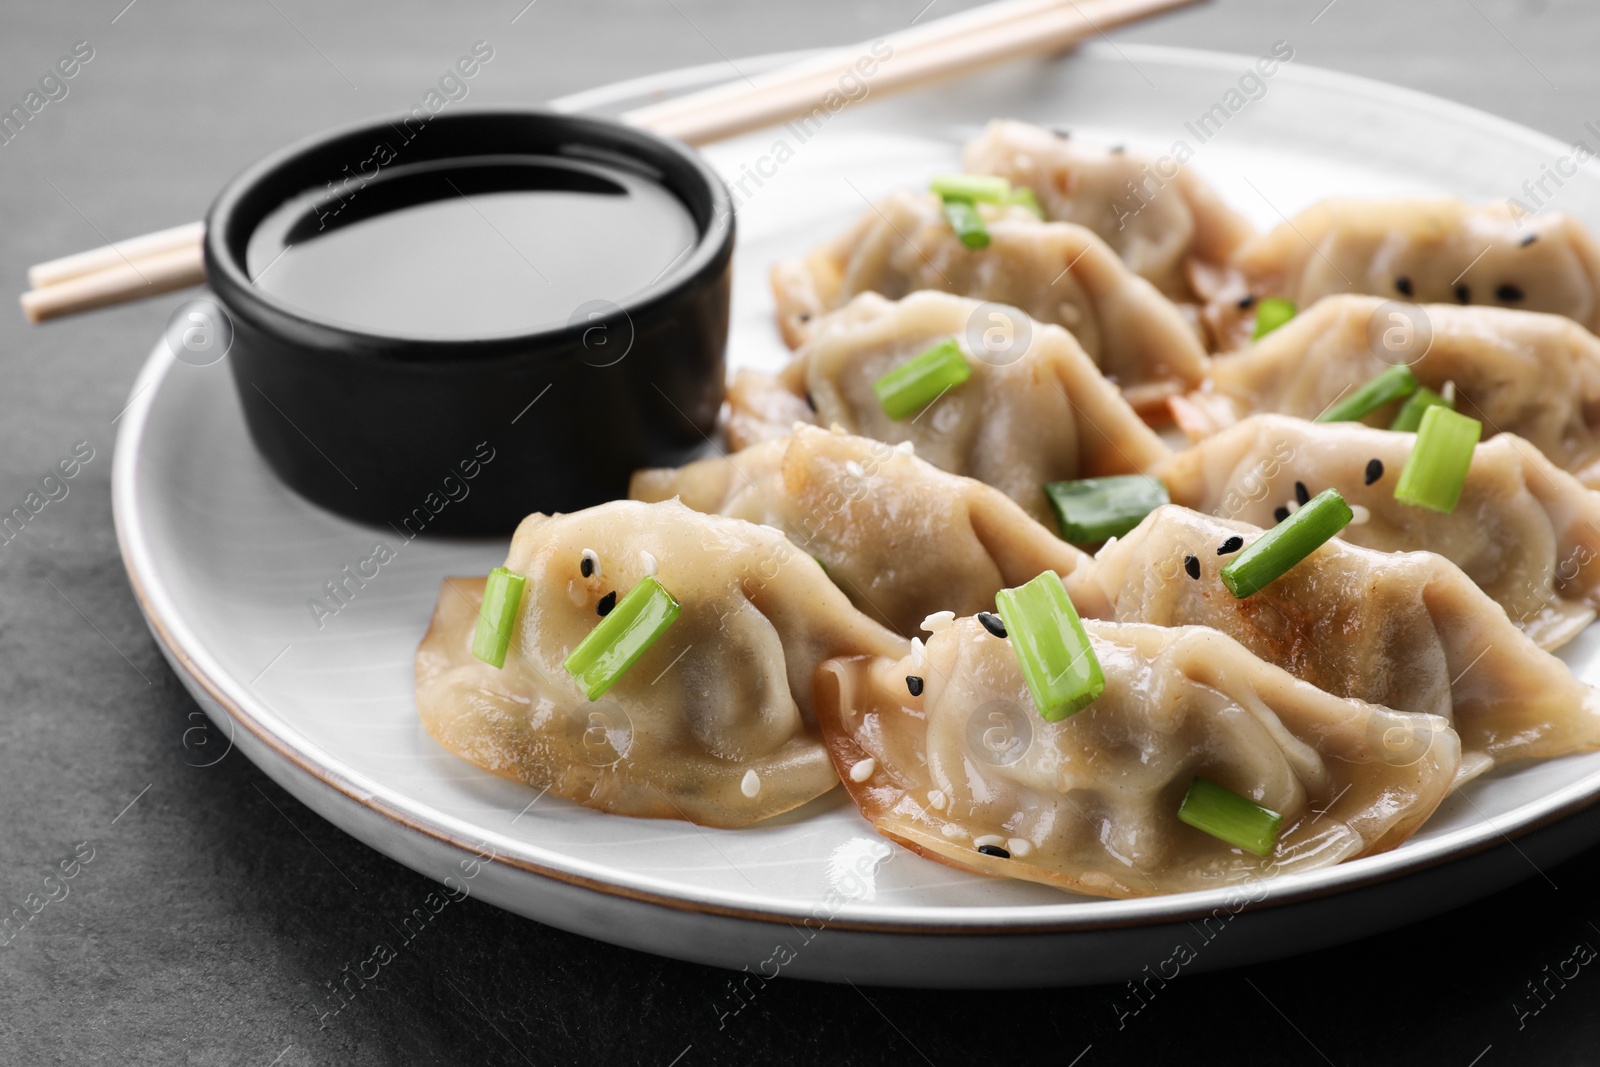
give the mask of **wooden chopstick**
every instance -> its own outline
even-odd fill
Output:
[[[882,39],[834,51],[752,78],[744,78],[624,113],[621,120],[698,146],[786,121],[843,109],[827,104],[857,93],[864,99],[967,73],[1003,59],[1042,55],[1057,51],[1111,28],[1200,0],[998,0]],[[20,301],[30,324],[205,283],[201,246],[205,224],[196,222],[49,261],[29,268],[30,290]]]

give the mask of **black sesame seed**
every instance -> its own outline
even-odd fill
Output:
[[[1407,297],[1411,297],[1414,292],[1412,283],[1408,276],[1400,275],[1395,278],[1394,283],[1396,290],[1401,294]]]
[[[1254,305],[1256,298],[1253,294],[1248,294],[1238,300],[1237,307],[1241,310],[1248,310]]]
[[[1244,543],[1242,536],[1235,535],[1226,539],[1218,549],[1217,552],[1218,556],[1226,555],[1236,552],[1242,548]]]
[[[1280,506],[1275,509],[1274,515],[1276,522],[1283,522],[1289,518],[1290,512],[1287,506]]]
[[[1007,637],[1007,631],[1001,619],[996,614],[985,612],[979,612],[976,617],[986,630],[995,637],[1003,639]]]
[[[1470,303],[1471,297],[1470,289],[1465,283],[1456,285],[1454,293],[1459,303],[1464,304]]]
[[[1502,302],[1511,303],[1519,302],[1524,299],[1524,292],[1520,287],[1513,284],[1506,283],[1498,286],[1495,292],[1496,298]]]
[[[1296,501],[1302,506],[1306,505],[1310,499],[1310,495],[1307,488],[1304,483],[1300,481],[1296,481],[1294,487]]]
[[[1196,555],[1185,555],[1184,567],[1187,574],[1193,579],[1199,579],[1201,571],[1199,561]]]
[[[1377,458],[1372,458],[1367,464],[1365,470],[1365,484],[1370,486],[1382,478],[1384,473],[1384,466],[1381,460]]]
[[[797,317],[798,321],[802,323],[808,322],[812,316],[809,312],[800,312]]]
[[[998,858],[1007,859],[1011,858],[1011,853],[1007,850],[999,846],[988,844],[977,845],[977,850],[982,854]]]
[[[617,592],[614,590],[605,595],[598,601],[596,609],[599,616],[604,617],[610,613],[615,607],[617,600]]]
[[[912,675],[906,677],[906,682],[910,696],[917,697],[922,694],[924,687],[924,681],[921,677]]]
[[[1059,127],[1052,127],[1052,132],[1058,137],[1062,139],[1071,139],[1071,133],[1070,129]]]
[[[1522,238],[1519,244],[1522,247],[1526,247],[1534,243],[1537,239],[1538,235],[1534,233],[1530,233]]]
[[[583,556],[580,566],[580,572],[584,578],[592,577],[594,572],[594,560],[588,556]]]
[[[1125,151],[1125,146],[1119,144],[1117,145],[1111,146],[1109,150],[1111,154],[1123,154]]]

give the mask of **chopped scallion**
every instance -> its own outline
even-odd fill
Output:
[[[1391,431],[1414,432],[1418,429],[1426,409],[1433,406],[1442,406],[1455,410],[1453,401],[1430,389],[1419,386],[1403,405],[1390,426]]]
[[[985,223],[978,210],[971,201],[947,198],[942,201],[943,213],[964,246],[973,249],[980,249],[988,246],[990,239]]]
[[[503,667],[515,621],[526,583],[526,576],[509,571],[504,567],[497,567],[488,575],[471,648],[475,657],[497,668]]]
[[[1291,569],[1346,526],[1353,517],[1352,510],[1336,489],[1328,489],[1319,494],[1246,547],[1220,570],[1219,576],[1224,585],[1237,598],[1242,599],[1254,594]]]
[[[1044,219],[1044,212],[1032,189],[1026,186],[1019,186],[1011,191],[1005,203],[1022,207],[1040,219]]]
[[[1048,483],[1044,488],[1057,516],[1061,535],[1067,541],[1086,543],[1122,536],[1134,528],[1153,510],[1170,502],[1166,487],[1159,479],[1143,475],[1124,475]]]
[[[930,186],[931,190],[942,198],[976,202],[1005,203],[1012,193],[1009,181],[1005,177],[973,174],[943,174],[933,178]]]
[[[1391,366],[1373,377],[1319,414],[1315,421],[1320,422],[1358,421],[1379,408],[1395,400],[1412,395],[1417,389],[1417,380],[1406,366]]]
[[[1078,615],[1056,573],[1045,572],[1022,586],[997,592],[995,602],[1027,685],[1042,719],[1053,722],[1067,718],[1095,700],[1105,688],[1105,678]]]
[[[1196,777],[1192,782],[1177,812],[1179,820],[1218,839],[1261,856],[1271,855],[1274,850],[1283,816],[1204,778]]]
[[[1260,300],[1257,304],[1257,311],[1252,340],[1258,340],[1293,319],[1297,313],[1297,307],[1294,302],[1284,298],[1271,297]]]
[[[590,701],[598,699],[645,653],[679,615],[682,606],[654,577],[644,577],[577,646],[562,664],[576,680]]]
[[[1418,428],[1416,441],[1398,480],[1394,494],[1395,499],[1403,503],[1443,513],[1451,513],[1459,501],[1482,428],[1481,422],[1436,404],[1424,411]]]
[[[946,391],[967,381],[973,373],[972,368],[954,340],[945,340],[879,378],[872,387],[884,411],[891,419],[900,420],[918,411],[935,400]]]

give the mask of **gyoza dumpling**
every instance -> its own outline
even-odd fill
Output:
[[[1047,219],[1074,223],[1089,228],[1110,245],[1130,268],[1174,300],[1196,301],[1188,276],[1192,265],[1220,269],[1256,231],[1186,167],[1170,158],[1158,161],[1119,149],[1107,149],[1022,122],[996,119],[964,151],[964,168],[970,172],[1002,176],[1033,191]]]
[[[1419,305],[1400,315],[1407,320],[1399,325],[1376,313],[1384,301],[1367,295],[1326,298],[1247,350],[1212,360],[1212,379],[1205,390],[1171,401],[1178,423],[1193,439],[1205,436],[1253,412],[1273,412],[1313,419],[1347,393],[1393,365],[1407,363],[1419,383],[1437,392],[1452,382],[1457,410],[1482,422],[1484,439],[1503,432],[1522,437],[1590,488],[1600,487],[1600,339],[1566,318],[1496,308]],[[1381,338],[1389,330],[1402,331],[1423,354],[1415,357],[1410,349],[1392,352]],[[1368,424],[1387,428],[1399,406],[1395,401],[1363,419]]]
[[[933,859],[979,873],[1025,879],[1097,896],[1128,897],[1211,888],[1323,867],[1395,847],[1417,829],[1447,794],[1458,771],[1459,742],[1442,717],[1406,713],[1327,694],[1256,658],[1233,640],[1211,629],[1085,622],[1107,686],[1094,703],[1060,722],[1038,717],[1009,640],[995,637],[973,618],[963,618],[930,638],[924,661],[880,657],[828,661],[818,675],[818,715],[833,758],[851,798],[879,832]],[[1264,857],[1234,847],[1178,820],[1178,808],[1195,777],[1205,778],[1284,816],[1274,853]],[[912,695],[907,676],[922,679],[920,695]]]
[[[1523,758],[1547,758],[1600,747],[1600,693],[1575,679],[1568,668],[1511,624],[1504,612],[1447,559],[1429,552],[1383,553],[1333,539],[1255,595],[1236,600],[1217,576],[1232,554],[1262,534],[1258,528],[1170,505],[1158,509],[1125,537],[1111,543],[1065,581],[1074,604],[1087,616],[1170,626],[1208,625],[1232,636],[1256,655],[1329,692],[1403,710],[1449,716],[1462,739],[1464,779],[1495,764]],[[1187,557],[1194,557],[1200,578],[1190,578]]]
[[[1172,503],[1268,528],[1295,501],[1334,487],[1351,504],[1365,509],[1365,517],[1345,527],[1338,536],[1353,544],[1384,551],[1430,550],[1448,558],[1504,609],[1511,620],[1544,649],[1556,648],[1573,637],[1595,618],[1600,599],[1600,498],[1515,435],[1501,434],[1475,447],[1460,502],[1448,515],[1398,502],[1394,487],[1416,440],[1415,435],[1375,429],[1356,423],[1315,423],[1284,416],[1260,414],[1175,455],[1151,473],[1166,483]]]
[[[980,205],[991,239],[987,249],[971,249],[962,244],[945,220],[939,196],[902,190],[878,203],[844,234],[802,258],[778,264],[771,273],[780,325],[791,348],[812,337],[822,316],[849,303],[858,293],[875,292],[895,300],[918,290],[936,290],[1000,303],[1020,310],[1038,321],[1068,328],[1094,364],[1123,390],[1135,407],[1159,412],[1164,398],[1201,382],[1208,359],[1195,327],[1150,284],[1130,271],[1106,243],[1083,226],[1043,222],[1023,208]],[[977,328],[978,334],[996,325],[984,320]],[[950,332],[965,333],[966,321]]]
[[[782,376],[790,395],[810,397],[817,422],[888,443],[913,442],[917,456],[948,472],[969,476],[1000,489],[1041,522],[1052,522],[1043,486],[1051,481],[1140,471],[1170,454],[1168,449],[1094,367],[1070,334],[1058,327],[1033,323],[1028,347],[995,362],[968,356],[973,375],[913,416],[896,420],[887,414],[871,388],[879,378],[943,340],[954,339],[965,348],[965,326],[979,302],[942,293],[918,292],[896,302],[867,292],[843,310],[825,318]],[[760,395],[747,375],[730,395],[733,418],[748,430],[760,420],[741,416],[741,398]]]
[[[1287,297],[1303,308],[1328,295],[1369,294],[1395,300],[1435,303],[1492,305],[1560,315],[1600,332],[1600,250],[1584,225],[1558,211],[1518,217],[1507,204],[1473,204],[1451,198],[1377,200],[1337,199],[1322,202],[1241,247],[1232,259],[1230,278],[1215,287],[1207,321],[1230,349],[1247,341],[1254,317],[1254,303],[1241,306],[1244,297]]]
[[[917,634],[924,618],[944,609],[967,615],[994,608],[994,593],[1049,571],[1067,575],[1088,557],[1035,522],[1000,491],[969,478],[952,475],[880,441],[798,425],[790,437],[764,442],[725,458],[706,459],[681,468],[636,471],[629,492],[636,499],[661,500],[677,496],[686,506],[780,528],[802,551],[814,557],[858,609],[906,636]]]
[[[813,674],[822,660],[842,654],[902,655],[908,644],[857,612],[814,563],[777,532],[738,520],[699,514],[680,504],[619,501],[565,515],[530,515],[516,530],[505,567],[528,578],[503,669],[474,658],[471,649],[484,580],[447,578],[416,660],[417,703],[424,726],[441,745],[483,769],[604,811],[643,817],[679,817],[710,826],[735,827],[789,810],[831,789],[836,780],[813,721]],[[678,618],[597,701],[590,701],[562,663],[620,597],[651,574],[682,604]]]

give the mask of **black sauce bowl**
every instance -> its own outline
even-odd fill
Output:
[[[335,130],[276,153],[250,168],[223,190],[208,213],[204,252],[208,281],[233,324],[229,360],[252,440],[278,477],[310,501],[351,519],[391,527],[402,534],[505,535],[529,512],[573,510],[625,495],[629,475],[637,467],[679,464],[705,445],[722,403],[734,224],[729,193],[714,172],[686,146],[616,122],[526,109],[474,109],[441,113],[421,124],[411,116]],[[582,305],[573,321],[529,333],[456,340],[387,335],[346,326],[291,305],[251,283],[246,250],[257,225],[282,204],[328,184],[355,197],[413,166],[437,166],[488,155],[568,158],[628,169],[664,185],[688,209],[700,237],[697,244],[645,290],[616,304]],[[380,144],[393,159],[376,167]]]

